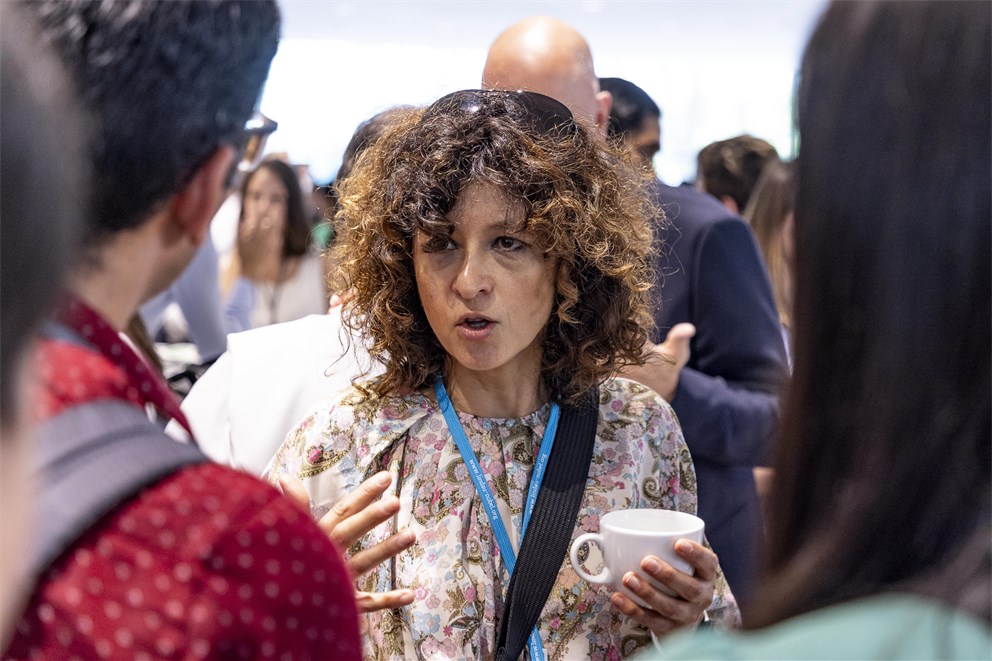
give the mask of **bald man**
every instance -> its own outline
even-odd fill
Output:
[[[609,117],[611,98],[609,93],[600,91],[590,49],[584,38],[566,23],[547,17],[534,17],[522,21],[512,26],[500,35],[490,48],[484,70],[482,83],[484,89],[518,89],[541,93],[556,99],[568,107],[576,118],[599,128],[603,136]]]
[[[661,303],[655,314],[659,335],[668,332],[665,344],[655,345],[654,352],[675,354],[675,367],[661,362],[625,374],[654,388],[676,410],[695,463],[698,487],[699,514],[706,522],[706,532],[738,600],[746,602],[753,580],[760,519],[752,467],[764,464],[778,417],[778,393],[787,374],[785,352],[767,273],[749,228],[713,198],[688,188],[672,188],[656,180],[657,203],[665,210],[668,223],[659,225],[659,234],[665,241],[659,263]],[[588,43],[573,27],[554,18],[532,17],[513,25],[496,38],[489,51],[483,74],[483,88],[520,89],[546,94],[564,103],[577,119],[606,136],[612,98],[599,88]]]

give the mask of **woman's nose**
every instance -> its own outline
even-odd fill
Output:
[[[481,294],[489,293],[492,289],[492,279],[489,261],[485,255],[470,251],[466,251],[464,257],[461,262],[453,284],[454,291],[461,297],[465,299],[471,299]]]

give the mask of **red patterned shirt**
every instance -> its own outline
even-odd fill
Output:
[[[179,470],[112,511],[80,538],[44,575],[17,628],[6,658],[73,659],[217,659],[361,659],[361,652],[353,583],[339,552],[306,512],[257,479],[219,465],[203,464]],[[96,351],[90,351],[86,361],[75,364],[51,364],[46,383],[49,411],[55,410],[54,399],[72,399],[72,393],[88,392],[100,398],[127,391],[119,382],[99,384],[105,378],[119,379],[123,372]],[[47,342],[41,350],[47,352],[58,343]]]

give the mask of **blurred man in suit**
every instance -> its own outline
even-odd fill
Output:
[[[667,398],[678,415],[696,466],[700,515],[706,522],[708,537],[739,600],[746,603],[754,578],[760,520],[752,467],[764,463],[779,416],[779,392],[787,371],[786,357],[768,277],[754,238],[746,224],[714,199],[690,188],[675,188],[656,181],[657,197],[667,221],[659,222],[658,235],[663,242],[658,269],[657,341],[667,332],[665,345],[656,345],[655,351],[674,353],[674,365],[660,361],[627,373]],[[588,43],[571,26],[552,18],[532,17],[513,25],[496,38],[489,51],[483,74],[484,88],[521,89],[547,94],[565,103],[577,118],[607,135],[612,94],[600,88]],[[692,352],[681,350],[687,342]]]

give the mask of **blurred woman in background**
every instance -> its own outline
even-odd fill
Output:
[[[767,164],[743,214],[753,230],[769,271],[776,306],[782,326],[785,343],[791,363],[791,348],[789,334],[793,296],[794,212],[795,208],[795,165],[790,162],[773,161]]]
[[[323,261],[311,246],[312,223],[307,212],[297,176],[290,166],[279,160],[266,160],[245,178],[242,187],[242,208],[239,220],[236,250],[225,272],[224,282],[229,307],[249,307],[251,326],[258,327],[323,313],[327,311],[326,275]]]
[[[992,351],[992,168],[992,4],[985,2],[840,2],[830,5],[808,45],[801,71],[798,110],[801,150],[798,158],[795,239],[794,372],[774,461],[776,475],[764,576],[748,614],[746,635],[698,638],[666,643],[664,658],[992,659],[992,455]]]

